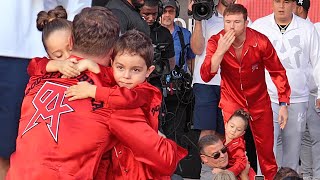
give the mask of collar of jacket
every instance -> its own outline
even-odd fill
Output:
[[[293,16],[291,21],[289,25],[286,30],[286,32],[290,31],[291,30],[299,28],[299,23],[297,23],[297,19],[299,18],[301,17],[299,17],[293,13],[292,12],[292,16]],[[279,28],[275,20],[275,16],[274,13],[269,17],[272,18],[272,27],[278,31],[279,29]]]

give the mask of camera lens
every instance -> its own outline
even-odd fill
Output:
[[[193,18],[196,20],[200,20],[209,19],[211,16],[212,18],[213,12],[214,4],[212,0],[200,0],[193,4],[192,9],[193,14]]]
[[[196,13],[200,16],[202,17],[207,16],[207,15],[209,11],[208,12],[208,7],[203,5],[199,6],[196,10]]]

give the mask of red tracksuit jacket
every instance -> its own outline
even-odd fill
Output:
[[[253,119],[254,120],[258,118],[261,113],[263,113],[266,105],[270,104],[270,99],[267,90],[265,79],[265,69],[268,71],[278,90],[279,102],[285,102],[289,104],[290,88],[286,75],[286,72],[277,56],[276,52],[268,39],[263,35],[252,29],[246,28],[247,38],[242,50],[241,61],[237,60],[235,51],[232,47],[226,52],[220,65],[221,73],[221,98],[219,106],[225,111],[232,114],[235,109],[244,108],[249,111]],[[220,34],[224,34],[224,30],[223,30],[217,34],[211,37],[208,42],[207,53],[203,64],[202,64],[200,73],[202,78],[206,83],[214,77],[216,73],[210,73],[211,67],[211,57],[216,51]]]
[[[6,179],[63,179],[104,179],[107,177],[113,177],[113,174],[109,174],[111,166],[111,152],[113,148],[119,141],[131,149],[135,156],[140,161],[144,161],[161,174],[168,175],[174,172],[177,163],[184,156],[179,153],[179,147],[172,141],[161,137],[150,127],[143,111],[139,108],[132,109],[129,114],[125,111],[120,110],[116,111],[105,107],[103,103],[89,98],[81,100],[68,102],[64,97],[64,93],[67,87],[75,84],[80,81],[87,81],[99,86],[106,84],[101,82],[99,75],[89,72],[82,73],[79,77],[72,79],[61,79],[61,73],[48,73],[36,76],[37,72],[41,74],[41,67],[46,59],[37,58],[32,60],[27,71],[32,75],[36,75],[31,77],[26,89],[21,111],[21,118],[19,124],[19,128],[16,151],[10,158],[11,165]]]

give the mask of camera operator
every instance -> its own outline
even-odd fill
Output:
[[[164,111],[165,116],[162,121],[163,121],[162,126],[164,133],[167,137],[175,141],[180,145],[182,141],[182,137],[185,133],[184,129],[187,123],[186,123],[189,118],[187,114],[189,106],[192,102],[191,79],[191,75],[186,73],[189,69],[186,64],[187,60],[191,63],[195,55],[193,54],[189,45],[191,34],[187,29],[177,26],[174,22],[175,17],[178,17],[179,13],[179,5],[177,1],[171,0],[163,0],[163,13],[161,17],[161,24],[168,29],[170,34],[173,39],[174,43],[175,60],[174,63],[175,67],[169,74],[165,76],[165,85],[163,89],[164,95]]]
[[[158,20],[161,15],[162,11],[162,5],[160,0],[145,0],[145,4],[140,8],[140,14],[145,21],[146,21],[150,28],[150,36],[155,47],[155,57],[154,62],[156,67],[155,71],[153,75],[149,80],[152,85],[156,86],[162,90],[162,86],[161,79],[164,74],[167,74],[173,69],[175,60],[174,59],[174,50],[173,39],[169,31],[165,27],[161,26]]]
[[[154,60],[155,70],[151,75],[148,80],[149,83],[157,87],[161,90],[163,95],[163,99],[159,121],[159,129],[163,134],[162,124],[165,120],[166,114],[167,112],[164,105],[165,100],[164,100],[167,96],[167,91],[166,86],[167,88],[166,76],[170,73],[173,68],[175,64],[173,39],[169,30],[161,25],[158,20],[162,13],[162,4],[160,0],[145,0],[145,4],[140,8],[140,14],[149,26],[151,31],[150,36],[154,45]]]
[[[210,82],[206,83],[201,79],[200,74],[200,68],[204,60],[206,53],[206,48],[208,39],[212,36],[216,34],[223,29],[224,26],[222,13],[228,4],[233,4],[236,0],[220,0],[215,8],[216,8],[217,14],[212,15],[209,19],[200,21],[196,20],[194,30],[191,37],[191,47],[193,51],[196,55],[195,60],[195,64],[193,78],[193,87],[195,98],[194,121],[194,125],[195,129],[201,130],[200,138],[203,136],[216,133],[220,134],[224,134],[224,127],[221,109],[218,107],[220,99],[220,84],[221,78],[219,72]],[[192,5],[200,0],[195,2],[191,1],[189,5],[189,10],[191,10]],[[217,0],[214,0],[216,5]]]
[[[161,17],[161,25],[162,25],[168,29],[172,35],[174,43],[175,59],[176,59],[175,64],[181,68],[186,72],[191,72],[193,71],[192,66],[195,56],[190,47],[190,40],[191,34],[189,30],[185,28],[178,26],[174,21],[174,19],[178,17],[180,12],[180,8],[179,3],[175,0],[163,0],[163,13]]]

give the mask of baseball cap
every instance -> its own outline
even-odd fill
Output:
[[[310,7],[310,0],[296,0],[296,4],[299,6],[302,6],[304,10],[308,11]]]
[[[167,6],[174,7],[176,9],[177,9],[175,0],[162,0],[163,6],[163,8],[169,7]]]

